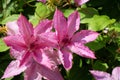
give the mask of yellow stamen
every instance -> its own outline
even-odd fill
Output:
[[[7,27],[5,26],[0,26],[0,33],[2,33],[3,34],[7,32]]]

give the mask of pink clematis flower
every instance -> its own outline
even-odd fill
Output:
[[[120,67],[115,67],[112,72],[112,74],[110,74],[106,72],[94,70],[90,70],[90,72],[94,77],[96,80],[120,80]]]
[[[75,4],[78,6],[79,6],[89,1],[90,0],[74,0]]]
[[[61,61],[61,62],[66,69],[69,70],[72,66],[72,53],[75,53],[83,57],[95,59],[96,58],[94,54],[88,47],[84,46],[84,44],[85,44],[96,39],[99,34],[96,32],[89,30],[82,30],[79,32],[75,32],[79,29],[80,21],[79,13],[76,11],[71,14],[68,18],[66,21],[66,19],[61,11],[57,10],[56,10],[54,15],[53,24],[54,27],[56,31],[57,40],[58,44],[58,51],[59,57]]]
[[[42,80],[42,76],[43,77],[50,80],[63,80],[61,75],[60,75],[59,71],[57,67],[58,64],[53,64],[54,60],[49,57],[52,55],[46,55],[44,49],[48,47],[54,47],[55,42],[56,42],[54,38],[54,33],[50,32],[51,28],[52,21],[48,20],[44,20],[40,22],[40,23],[37,27],[33,28],[31,23],[29,23],[25,17],[21,15],[17,21],[10,22],[6,24],[8,31],[8,36],[4,38],[5,43],[10,47],[10,51],[11,56],[12,56],[17,60],[14,60],[10,63],[5,71],[5,72],[2,78],[6,78],[14,76],[20,74],[21,72],[25,72],[25,80]],[[44,64],[46,63],[50,64],[48,65]],[[54,77],[55,76],[57,77]]]

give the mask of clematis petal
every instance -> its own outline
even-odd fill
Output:
[[[41,46],[45,47],[43,46],[48,47],[56,47],[57,45],[57,41],[55,33],[51,32],[46,32],[48,33],[43,33],[38,36],[37,38],[37,42],[35,42],[39,44],[40,42]]]
[[[88,1],[90,0],[74,0],[77,6],[79,6],[87,2]]]
[[[73,45],[67,47],[71,50],[71,51],[79,55],[80,56],[87,58],[89,58],[96,59],[96,58],[94,54],[88,47],[83,45],[83,44],[78,43],[74,43]]]
[[[42,59],[41,64],[45,66],[50,69],[54,69],[58,66],[57,65],[61,64],[58,56],[56,52],[55,54],[53,50],[49,50],[53,48],[48,49],[50,48],[44,48],[46,49],[42,50],[43,55],[42,53]]]
[[[46,3],[46,0],[38,0],[36,1],[42,1],[40,2]]]
[[[17,21],[12,21],[14,22],[10,22],[6,23],[7,30],[7,34],[10,35],[14,35],[21,34],[19,32],[19,28],[17,24]]]
[[[26,51],[23,56],[21,60],[20,61],[20,65],[18,66],[21,66],[26,64],[30,65],[27,63],[29,63],[32,57],[31,56],[32,53],[28,51]]]
[[[21,14],[18,20],[17,21],[18,27],[19,25],[19,30],[24,39],[27,45],[28,43],[29,45],[32,35],[33,37],[33,28],[31,23],[29,23],[27,19]]]
[[[10,53],[11,57],[12,57],[18,60],[21,60],[25,52],[25,50],[23,50],[19,51],[11,47],[10,49]]]
[[[68,51],[64,49],[65,50],[59,51],[61,50],[58,51],[59,57],[61,61],[61,62],[66,70],[67,70],[71,69],[72,65],[72,60],[73,58],[72,53],[71,53]]]
[[[97,38],[99,34],[96,32],[89,30],[81,30],[81,31],[77,33],[73,36],[71,41],[73,42],[77,42],[86,43],[93,41]]]
[[[26,47],[23,40],[21,36],[6,36],[8,37],[4,37],[3,41],[4,39],[4,41],[7,45],[8,46],[9,46],[17,50],[17,51],[21,51],[25,49],[26,49]]]
[[[90,70],[90,73],[94,76],[95,80],[113,80],[110,78],[110,74],[102,71],[92,70]]]
[[[45,79],[52,80],[63,80],[63,79],[57,67],[56,68],[56,69],[51,70],[48,68],[42,65],[40,65],[39,64],[38,69],[42,76],[44,76]]]
[[[24,65],[19,67],[20,63],[20,61],[18,60],[14,60],[16,61],[13,61],[10,63],[5,71],[3,77],[2,75],[2,79],[5,78],[14,77],[12,76],[18,75],[24,71],[25,71],[27,67]]]
[[[43,50],[42,49],[43,52],[41,53],[45,53],[44,54],[47,58],[46,57],[47,62],[50,61],[48,62],[54,66],[58,66],[57,65],[61,64],[58,53],[57,54],[57,50],[53,50],[53,48],[47,47]],[[44,58],[43,61],[45,61],[44,59],[46,58]],[[42,62],[44,63],[46,62]],[[50,67],[49,66],[49,68],[50,68]]]
[[[34,31],[35,35],[40,34],[46,32],[50,32],[52,28],[52,21],[50,20],[44,20],[42,21],[35,27]]]
[[[31,66],[25,71],[25,80],[43,80],[41,79],[42,77],[49,80],[63,80],[63,79],[59,71],[57,70],[59,69],[56,69],[52,70],[46,67],[35,62],[33,62]]]
[[[24,80],[42,80],[42,76],[39,72],[39,70],[36,62],[34,60],[31,65],[25,70],[24,75]]]
[[[78,12],[76,11],[72,13],[68,18],[68,34],[70,38],[72,37],[75,32],[79,29],[80,21],[80,17]]]
[[[112,80],[120,80],[120,67],[115,67],[112,72]]]
[[[34,50],[32,55],[34,60],[38,63],[41,63],[42,59],[42,53],[40,49],[35,49],[37,50]]]
[[[67,34],[66,30],[67,32],[67,22],[62,12],[56,9],[53,20],[54,27],[58,36],[58,40],[60,41],[65,37],[63,36]]]

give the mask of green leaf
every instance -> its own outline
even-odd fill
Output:
[[[9,49],[9,46],[8,48],[2,39],[0,39],[0,52],[1,52],[5,51]]]
[[[120,32],[120,23],[118,22],[114,23],[116,24],[110,25],[112,26],[108,29],[111,30],[115,30],[116,32]]]
[[[73,59],[73,66],[70,70],[68,74],[67,79],[64,80],[92,80],[92,78],[90,74],[89,75],[89,70],[87,65],[86,64],[85,65],[83,61],[82,63],[84,64],[81,64],[81,63],[82,57],[80,60],[80,56],[76,55],[75,55]]]
[[[14,78],[12,77],[10,78],[4,79],[7,80],[12,80]]]
[[[69,79],[66,80],[92,80],[92,78],[89,73],[88,71],[89,71],[85,66],[81,68],[80,68],[76,66],[77,67],[73,66],[74,67],[70,70]]]
[[[1,23],[1,24],[5,24],[10,21],[13,21],[18,19],[19,15],[15,14],[13,15],[12,15],[4,19]]]
[[[96,51],[104,47],[106,43],[100,34],[99,37],[94,41],[86,44],[86,46],[88,46],[91,50]]]
[[[38,3],[36,3],[36,7],[35,11],[34,16],[33,15],[30,19],[30,22],[34,25],[32,26],[36,26],[41,20],[46,18],[51,17],[51,15],[53,12],[48,6],[40,2]]]
[[[46,18],[51,15],[51,10],[47,7],[48,6],[42,3],[37,3],[36,6],[35,13],[35,17],[39,18],[37,19],[42,19]]]
[[[85,19],[84,20],[87,18],[90,18],[94,16],[94,15],[98,15],[99,14],[97,10],[94,8],[80,8],[80,11],[79,9],[81,20]]]
[[[73,12],[76,10],[72,9],[63,9],[64,16],[67,17]]]
[[[82,67],[83,62],[81,58],[80,61],[79,66]]]
[[[19,9],[16,9],[18,5],[16,3],[17,1],[6,0],[2,0],[3,2],[2,1],[3,5],[2,3],[3,7],[2,13],[3,15],[3,19],[7,18],[9,16],[13,13],[14,13]]]
[[[30,17],[30,20],[29,21],[33,24],[34,28],[39,22],[39,19],[34,16]]]
[[[99,16],[101,15],[95,15],[91,18],[90,18],[80,21],[83,23],[88,23],[88,29],[91,30],[98,31],[102,30],[109,25],[114,23],[115,21],[115,19],[111,19],[107,16],[105,15]]]
[[[101,42],[93,41],[95,42],[91,42],[86,45],[91,49],[91,50],[96,51],[104,47],[106,45],[102,42]]]
[[[108,67],[107,63],[104,63],[98,60],[93,64],[93,69],[96,70],[106,71],[108,68]]]

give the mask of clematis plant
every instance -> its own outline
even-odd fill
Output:
[[[53,47],[56,41],[54,39],[54,33],[52,32],[50,32],[52,27],[51,28],[52,21],[48,20],[44,20],[39,23],[34,29],[32,25],[23,15],[20,15],[19,19],[16,21],[10,22],[6,24],[8,32],[8,36],[4,38],[4,42],[10,47],[10,55],[16,59],[17,60],[14,60],[10,63],[5,71],[3,76],[1,77],[3,78],[7,78],[20,74],[22,72],[24,72],[24,79],[27,80],[42,80],[42,78],[44,78],[50,80],[63,80],[63,79],[57,67],[58,64],[56,62],[56,64],[54,63],[58,60],[56,59],[51,59],[51,55],[45,53],[44,49],[49,47]],[[46,65],[46,63],[48,64],[50,65]],[[57,77],[54,77],[55,76]]]
[[[76,11],[71,14],[68,18],[67,21],[63,14],[60,10],[56,9],[53,20],[53,25],[56,31],[57,40],[58,44],[56,45],[58,45],[57,50],[58,48],[59,59],[60,57],[61,62],[63,65],[67,70],[71,69],[72,65],[72,53],[74,53],[78,54],[78,55],[83,57],[95,59],[96,58],[94,54],[88,47],[83,44],[85,44],[94,40],[98,37],[99,34],[96,32],[89,30],[82,30],[79,32],[75,32],[79,29],[80,21],[80,17],[78,12]]]
[[[112,74],[110,74],[106,72],[95,70],[90,70],[90,73],[94,76],[95,80],[120,80],[120,67],[115,67],[112,72]]]

